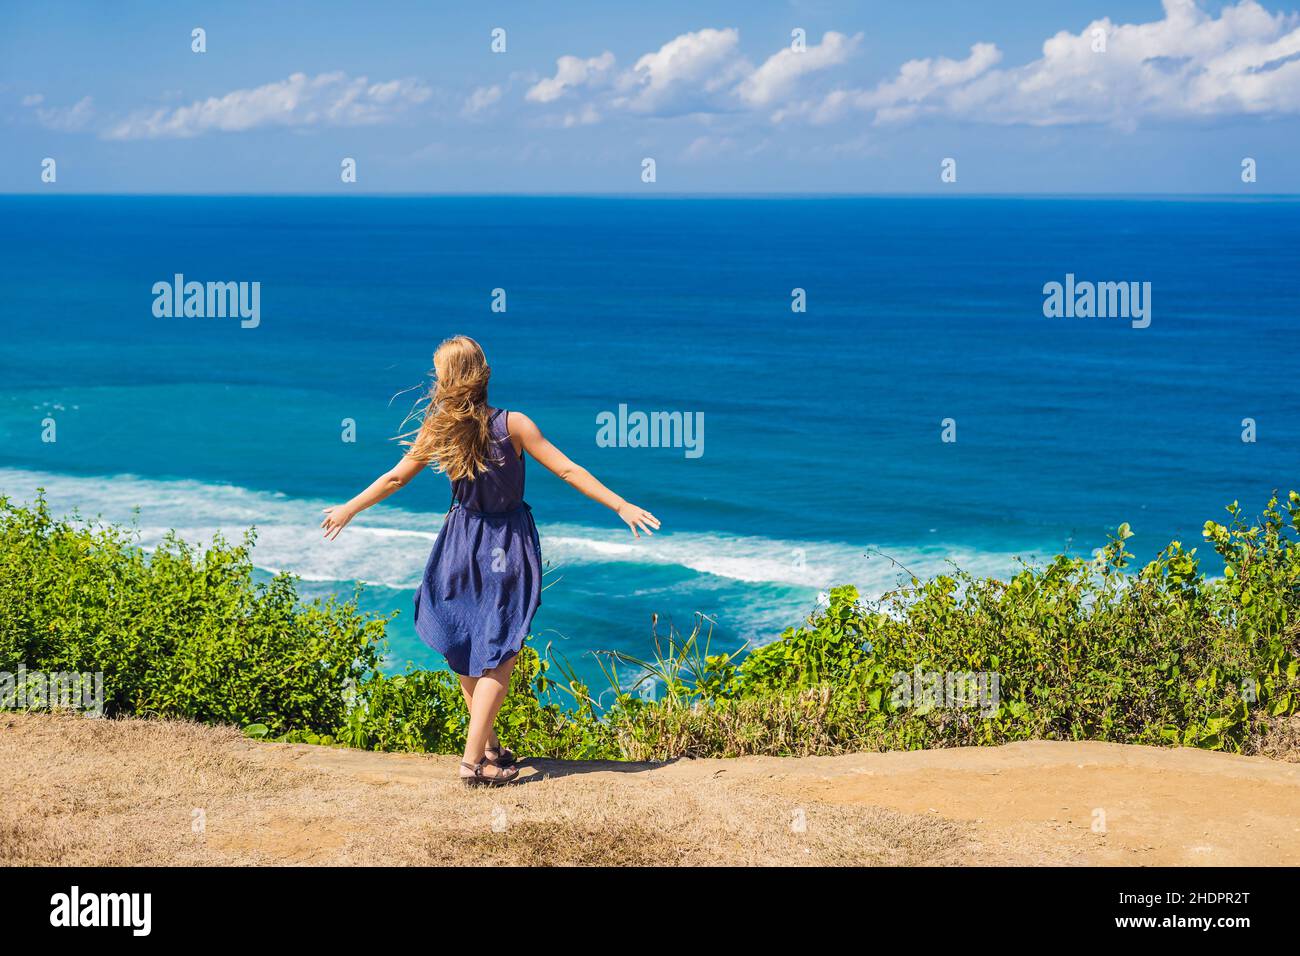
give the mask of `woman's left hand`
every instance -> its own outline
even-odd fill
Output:
[[[333,506],[324,509],[325,516],[320,527],[324,529],[324,536],[326,540],[334,540],[355,515],[345,506]]]
[[[659,529],[660,521],[648,511],[626,502],[618,510],[619,517],[627,524],[636,538],[640,536],[639,529],[648,535],[653,536],[652,529]]]

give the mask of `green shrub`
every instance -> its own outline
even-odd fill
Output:
[[[171,535],[149,555],[122,529],[53,519],[42,496],[28,509],[0,497],[0,670],[14,671],[21,664],[46,671],[103,672],[106,714],[173,717],[243,726],[260,723],[273,735],[294,729],[327,734],[344,722],[356,684],[373,675],[382,651],[384,621],[362,616],[354,600],[299,602],[293,576],[282,574],[256,585],[250,555],[252,532],[236,547],[219,540],[201,554]]]
[[[631,755],[784,753],[993,744],[1022,739],[1101,740],[1142,744],[1170,743],[1236,751],[1247,750],[1271,720],[1289,718],[1300,701],[1300,546],[1291,532],[1300,530],[1300,495],[1291,493],[1284,516],[1272,499],[1257,526],[1247,522],[1234,502],[1228,527],[1207,521],[1204,534],[1224,561],[1224,576],[1212,580],[1200,572],[1195,554],[1175,542],[1135,573],[1125,573],[1133,556],[1124,549],[1132,533],[1124,524],[1094,561],[1058,556],[1041,569],[1025,568],[1006,582],[958,573],[910,583],[878,602],[863,602],[851,586],[832,589],[828,606],[774,643],[754,651],[723,681],[696,668],[700,678],[649,709],[625,697],[617,717],[623,749]],[[899,693],[900,685],[915,685],[917,676],[996,675],[998,692],[990,706],[934,706]]]
[[[653,657],[601,656],[613,702],[603,708],[561,656],[524,646],[497,727],[505,744],[527,755],[572,759],[832,753],[851,750],[993,744],[1032,738],[1188,745],[1247,753],[1300,704],[1300,500],[1294,491],[1283,509],[1272,499],[1255,525],[1233,503],[1227,525],[1207,521],[1203,535],[1222,559],[1223,575],[1207,577],[1195,553],[1175,541],[1142,568],[1133,569],[1124,524],[1092,561],[1059,555],[1040,568],[1025,567],[1005,581],[954,573],[907,584],[876,602],[863,601],[852,586],[832,589],[828,604],[773,643],[747,653],[714,654],[703,616],[688,634],[653,635]],[[448,753],[463,750],[467,718],[457,679],[443,670],[381,675],[385,619],[360,614],[356,600],[302,603],[289,574],[256,584],[250,557],[252,533],[237,547],[219,540],[201,554],[172,535],[149,555],[122,529],[53,519],[42,497],[29,509],[0,498],[0,670],[103,671],[107,713],[166,716],[236,724],[252,736],[381,750]],[[967,686],[963,674],[986,681]]]
[[[464,748],[468,717],[457,678],[447,671],[411,670],[395,677],[375,673],[360,685],[355,705],[329,741],[369,750],[445,753],[460,753]],[[553,683],[543,676],[550,664],[527,645],[520,652],[511,679],[511,688],[496,721],[497,732],[506,745],[531,756],[567,759],[617,758],[611,731],[582,708],[570,711],[549,700]],[[279,738],[288,741],[322,742],[297,731]]]

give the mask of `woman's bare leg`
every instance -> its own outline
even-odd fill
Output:
[[[515,664],[517,654],[480,676],[473,688],[470,704],[470,720],[463,760],[467,763],[477,764],[483,761],[492,731],[492,726],[508,692],[510,676]],[[487,776],[500,775],[500,769],[491,764],[495,772],[484,769]]]
[[[473,695],[474,689],[481,678],[458,675],[467,710],[472,713]],[[486,745],[486,749],[499,749],[499,743],[494,728],[489,728],[489,735]]]

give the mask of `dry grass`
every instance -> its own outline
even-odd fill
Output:
[[[914,864],[950,861],[968,844],[963,825],[874,807],[846,807],[806,800],[799,806],[753,779],[729,780],[725,773],[692,774],[689,766],[665,780],[663,766],[542,762],[528,767],[528,780],[505,789],[469,791],[455,780],[455,758],[366,754],[354,751],[251,743],[232,730],[170,721],[90,720],[74,716],[0,715],[0,780],[10,797],[0,805],[0,865],[434,864],[439,865]]]
[[[1151,748],[1089,742],[1025,742],[1004,746],[795,758],[757,756],[662,763],[527,761],[520,782],[507,788],[467,790],[456,780],[456,757],[380,753],[249,741],[231,729],[168,721],[90,720],[75,716],[0,713],[0,865],[795,865],[1040,864],[1163,865],[1296,865],[1300,860],[1300,764],[1181,748]],[[1294,720],[1271,729],[1267,745],[1294,760],[1300,727]],[[1105,812],[1105,830],[1096,829],[1098,809]]]
[[[1264,731],[1250,741],[1250,752],[1272,759],[1296,763],[1300,763],[1300,713],[1286,717],[1271,718],[1264,724]]]

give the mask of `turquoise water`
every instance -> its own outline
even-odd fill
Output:
[[[410,626],[410,597],[448,502],[446,480],[429,473],[326,544],[315,531],[321,507],[347,499],[398,458],[394,436],[442,338],[461,331],[482,341],[493,367],[492,402],[527,412],[563,451],[664,522],[664,534],[634,542],[617,519],[530,462],[528,488],[551,571],[536,629],[590,675],[592,649],[648,650],[651,614],[687,627],[696,611],[713,618],[717,648],[769,640],[804,616],[827,586],[850,582],[877,593],[898,579],[891,557],[921,575],[955,563],[990,574],[1062,548],[1088,554],[1122,520],[1138,532],[1130,547],[1144,558],[1172,538],[1199,543],[1199,526],[1234,498],[1256,510],[1272,489],[1300,486],[1300,387],[1296,386],[1300,205],[1293,201],[1082,199],[785,199],[0,197],[0,308],[6,339],[0,358],[0,493],[26,500],[42,485],[57,508],[137,522],[147,544],[172,527],[195,541],[257,525],[259,568],[298,572],[311,594],[366,585],[366,607],[402,612],[390,631],[392,667],[438,665]],[[1070,273],[1082,279],[1152,283],[1152,322],[1044,318],[1042,286]],[[151,286],[178,273],[189,279],[261,283],[260,325],[243,330],[236,318],[155,318]],[[598,446],[597,416],[619,408],[703,414],[704,450]],[[806,290],[807,312],[791,312],[792,289]],[[955,419],[957,442],[941,442],[941,421]],[[1257,441],[1242,442],[1242,419],[1256,420]],[[44,419],[56,421],[57,442],[41,441]],[[356,442],[341,441],[343,419],[356,421]],[[496,288],[506,290],[507,311],[490,310]]]

